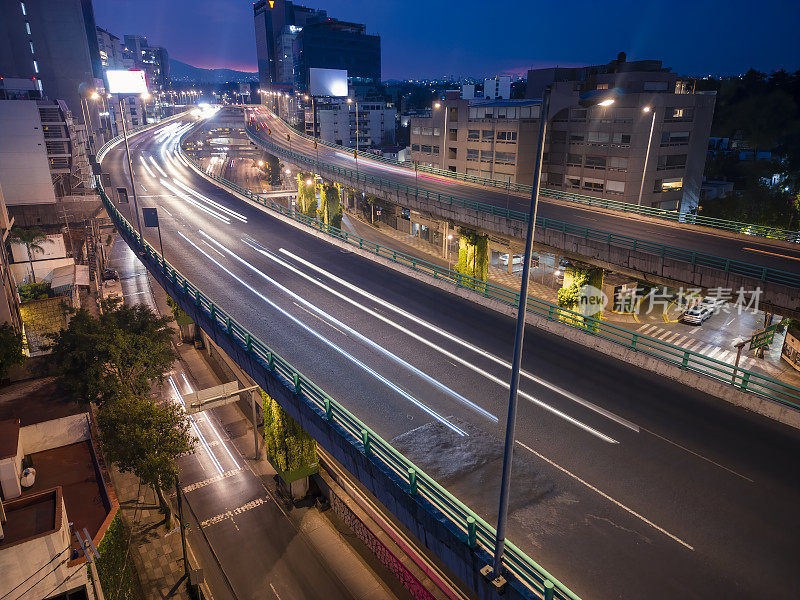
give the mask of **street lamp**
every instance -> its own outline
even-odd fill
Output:
[[[357,140],[356,147],[356,151],[354,155],[356,166],[357,180],[358,178],[358,154],[360,150],[360,136],[359,113],[358,103],[357,99],[347,98],[347,104],[355,104],[356,116],[356,136]]]
[[[509,399],[499,505],[493,566],[482,569],[482,573],[496,579],[502,576],[502,563],[504,552],[514,446],[519,382],[523,345],[532,249],[538,205],[544,145],[551,98],[551,87],[547,86],[544,92],[541,108],[536,159],[534,164],[533,181],[527,226],[522,278],[518,306],[514,349],[509,390]],[[618,90],[606,90],[602,93],[598,90],[584,95],[578,103],[582,106],[590,106],[594,105],[607,107],[614,103]],[[513,257],[509,254],[510,262]]]
[[[440,169],[445,167],[443,160],[444,160],[444,151],[446,148],[447,117],[447,111],[445,105],[444,123],[443,127],[444,131],[444,136],[442,136],[440,143]],[[433,106],[435,111],[436,110],[442,107],[442,104],[439,102],[435,102]],[[432,120],[432,124],[433,126],[433,118]],[[432,126],[432,131],[434,129]]]
[[[143,115],[146,121],[147,117],[147,100],[151,98],[151,94],[149,92],[145,92],[140,95],[140,99],[142,100],[143,108]]]
[[[640,206],[642,201],[646,173],[653,136],[656,116],[656,112],[655,107],[646,106],[641,109],[645,113],[652,112],[651,124],[645,158],[644,163],[641,183],[638,197],[637,206]]]
[[[304,99],[308,102],[309,98],[312,104],[312,119],[314,131],[313,132],[313,136],[315,140],[315,147],[317,167],[317,173],[319,170],[319,166],[318,145],[316,140],[317,136],[317,124],[316,109],[315,100],[314,96],[304,95]]]

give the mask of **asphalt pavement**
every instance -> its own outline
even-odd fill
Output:
[[[800,432],[553,335],[527,327],[508,537],[583,598],[798,598],[799,594],[800,526],[796,514],[800,493],[796,457],[800,448]],[[491,523],[495,518],[509,369],[514,326],[512,319],[325,243],[241,200],[198,176],[175,154],[178,124],[145,133],[130,140],[141,205],[159,207],[165,257],[237,320],[384,437],[390,440]],[[128,184],[123,145],[115,147],[102,162],[115,186]],[[157,246],[155,229],[144,233]]]

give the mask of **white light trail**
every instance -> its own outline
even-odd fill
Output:
[[[227,444],[223,440],[220,435],[218,431],[212,423],[210,418],[206,414],[206,421],[208,425],[214,433],[218,439],[220,443],[225,449],[231,460],[234,464],[236,469],[240,468],[238,463],[231,452]],[[190,393],[194,391],[186,376],[185,372],[181,372],[181,375],[187,388]]]
[[[143,167],[151,177],[155,179],[157,177],[149,167],[143,157],[140,154],[139,158]]]
[[[188,203],[229,225],[231,224],[230,219],[225,216],[214,211],[192,198],[171,184],[166,179],[161,179],[162,184],[176,195]]]
[[[149,159],[153,165],[164,177],[168,177],[167,173],[163,170],[163,169],[156,161],[152,155],[151,155],[147,157],[149,158]]]
[[[283,309],[224,266],[216,259],[201,248],[181,232],[177,233],[188,243],[226,273],[254,294],[313,336],[383,383],[423,411],[456,433],[461,436],[467,436],[467,433],[446,419],[388,379],[353,356]]]
[[[187,415],[190,421],[194,430],[197,435],[199,440],[208,454],[221,475],[225,472],[210,447],[192,415]],[[185,409],[185,403],[182,395],[178,389],[171,374],[168,379],[178,400],[179,400]]]
[[[202,194],[185,184],[176,179],[172,179],[176,184],[200,200],[207,203],[212,207],[235,218],[244,223],[247,223],[247,219],[244,215],[232,210],[221,204]]]

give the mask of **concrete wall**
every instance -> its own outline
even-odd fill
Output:
[[[500,597],[480,574],[479,570],[491,561],[490,556],[480,548],[473,550],[467,546],[464,533],[435,511],[431,505],[417,496],[411,496],[405,491],[406,483],[400,480],[381,463],[364,454],[360,445],[353,445],[337,425],[326,422],[323,413],[293,393],[293,389],[272,375],[266,363],[244,348],[204,313],[198,310],[194,303],[166,277],[148,256],[141,260],[158,282],[202,329],[261,387],[266,391],[328,452],[351,473],[425,546],[430,550],[460,579],[483,600],[495,600]],[[535,598],[534,594],[517,581],[511,580],[504,597],[514,600]],[[123,237],[131,245],[127,232],[120,230]]]
[[[88,413],[81,413],[20,428],[20,438],[25,454],[30,454],[88,440],[90,436]]]
[[[16,454],[7,458],[0,460],[0,488],[6,501],[20,496],[22,492],[20,479],[21,473],[21,466],[23,455],[22,435],[19,435]]]

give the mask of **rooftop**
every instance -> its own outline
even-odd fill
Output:
[[[15,456],[17,452],[18,446],[20,423],[20,419],[10,419],[0,421],[0,459],[3,459]]]
[[[60,529],[61,525],[61,513],[59,509],[62,497],[60,488],[56,488],[33,494],[27,494],[19,498],[4,503],[7,520],[3,524],[4,537],[0,542],[0,551],[13,545],[19,544]]]
[[[40,378],[31,380],[16,382],[0,389],[0,420],[19,418],[21,427],[86,412],[86,408],[81,406],[54,378]],[[0,433],[0,447],[4,436]]]

